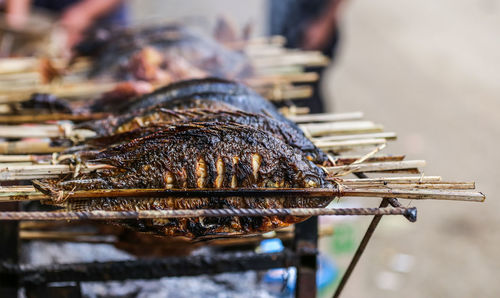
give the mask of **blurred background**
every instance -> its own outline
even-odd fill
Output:
[[[497,213],[500,203],[494,196],[500,191],[496,168],[500,163],[497,151],[500,133],[500,53],[500,0],[464,1],[451,0],[433,1],[384,0],[376,1],[353,1],[345,3],[339,20],[340,38],[338,53],[333,65],[327,71],[322,90],[330,101],[326,102],[328,110],[337,112],[362,111],[371,119],[384,124],[386,128],[398,132],[398,141],[391,143],[386,150],[393,153],[405,153],[411,159],[427,159],[426,175],[441,175],[448,179],[477,181],[477,187],[488,196],[484,204],[453,202],[410,202],[420,210],[417,223],[410,223],[398,217],[386,217],[382,221],[344,292],[344,297],[468,297],[495,297],[500,291],[497,280],[500,275],[500,257],[498,253],[500,218]],[[263,0],[243,1],[160,1],[136,1],[131,3],[134,17],[141,21],[163,16],[175,18],[182,16],[189,18],[202,15],[213,22],[213,17],[222,14],[230,15],[241,27],[248,22],[255,24],[255,34],[266,34],[267,2]],[[338,222],[336,231],[340,238],[323,240],[322,247],[334,256],[341,267],[346,265],[368,223],[368,218]],[[321,293],[327,297],[330,290]]]
[[[344,291],[344,297],[496,297],[500,291],[497,280],[500,275],[499,233],[500,221],[498,214],[500,203],[495,197],[500,189],[496,166],[500,165],[498,150],[500,131],[500,31],[500,0],[465,1],[461,0],[421,1],[397,0],[359,1],[354,0],[343,3],[337,21],[340,38],[335,59],[324,75],[322,90],[327,110],[338,112],[363,111],[367,118],[384,124],[387,130],[398,132],[398,141],[390,143],[386,150],[390,153],[406,153],[409,159],[427,159],[426,175],[440,175],[449,180],[477,181],[477,188],[488,196],[484,204],[436,201],[410,202],[420,211],[417,223],[410,223],[399,217],[384,217],[367,249]],[[228,16],[241,28],[249,23],[253,25],[253,37],[269,34],[269,3],[265,0],[239,1],[230,0],[148,1],[133,0],[127,3],[132,24],[145,24],[168,20],[188,22],[211,33],[217,16]],[[339,271],[337,278],[341,276],[369,222],[367,218],[334,220],[335,236],[322,239],[321,250],[333,259]],[[334,282],[327,285],[320,293],[324,297],[330,296],[336,286]]]

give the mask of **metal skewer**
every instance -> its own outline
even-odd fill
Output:
[[[269,209],[208,209],[186,210],[152,210],[130,211],[89,211],[67,212],[23,212],[12,211],[0,212],[0,220],[31,220],[35,221],[40,220],[105,220],[128,219],[149,219],[172,218],[205,217],[249,216],[307,216],[330,215],[342,216],[353,215],[410,215],[416,219],[416,208],[411,208],[311,208],[291,208]]]

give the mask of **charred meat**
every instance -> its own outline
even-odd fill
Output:
[[[270,133],[247,126],[231,123],[201,123],[182,124],[169,127],[148,136],[103,151],[97,155],[96,161],[114,166],[114,168],[86,174],[77,179],[49,180],[40,181],[38,187],[43,191],[103,189],[118,188],[163,188],[167,189],[190,188],[227,188],[286,187],[290,188],[315,187],[335,188],[336,186],[327,180],[324,171],[305,158],[302,152],[290,146]],[[309,198],[232,198],[168,198],[164,199],[156,198],[143,199],[135,198],[111,198],[88,201],[74,201],[67,203],[66,208],[70,210],[151,210],[218,208],[270,208],[325,207],[331,199]],[[123,221],[122,223],[138,230],[168,236],[185,236],[193,238],[252,234],[265,232],[305,220],[305,217],[282,216],[261,217],[188,218],[182,219]]]
[[[221,110],[207,109],[189,109],[176,111],[162,108],[158,108],[147,112],[139,116],[128,115],[115,119],[117,121],[96,121],[93,130],[99,133],[101,137],[91,141],[91,143],[105,145],[110,145],[121,141],[139,137],[143,137],[161,129],[161,126],[179,124],[183,123],[210,122],[221,123],[232,122],[269,132],[289,145],[300,150],[311,160],[316,163],[321,164],[328,160],[327,156],[320,150],[303,134],[298,132],[286,122],[281,122],[267,116],[226,109]]]
[[[91,55],[94,59],[93,67],[90,73],[90,77],[110,77],[122,79],[139,79],[141,72],[135,72],[136,68],[129,67],[137,57],[148,53],[142,52],[146,48],[154,49],[161,63],[157,64],[157,70],[169,71],[168,65],[173,63],[177,60],[183,60],[190,63],[190,69],[196,69],[195,73],[204,72],[208,75],[217,76],[231,79],[249,76],[252,72],[248,58],[242,53],[227,49],[218,43],[181,26],[168,25],[159,27],[153,27],[136,30],[121,29],[117,30],[105,30],[101,29],[89,35],[89,38],[76,47],[77,55]]]

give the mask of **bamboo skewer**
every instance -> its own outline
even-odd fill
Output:
[[[401,161],[391,162],[369,163],[363,163],[351,165],[328,167],[325,168],[329,175],[334,176],[339,173],[350,171],[355,172],[371,172],[378,171],[399,170],[420,168],[425,166],[426,162],[423,160],[414,160],[410,161]]]
[[[61,126],[57,125],[44,125],[28,126],[24,125],[14,126],[0,125],[0,138],[51,138],[60,137],[64,136],[64,130]]]
[[[436,184],[438,183],[442,183],[442,176],[409,176],[407,177],[388,177],[368,178],[341,179],[343,185],[344,184],[348,185],[351,183],[359,184],[382,183],[402,183],[400,184],[409,183],[418,183],[416,182],[425,183],[432,183]],[[444,182],[447,183],[452,183],[450,182]]]
[[[94,120],[102,119],[110,115],[106,113],[80,114],[82,115],[76,114],[77,115],[62,113],[52,113],[50,114],[28,115],[0,115],[0,123],[5,124],[12,124],[35,123],[40,123],[50,121],[58,121],[65,120],[77,122],[87,121]]]
[[[393,156],[387,155],[382,155],[380,156],[376,156],[370,157],[364,162],[381,162],[396,161],[400,161],[404,160],[405,156],[403,155],[397,155]],[[334,164],[338,166],[351,164],[357,160],[358,160],[364,156],[347,156],[341,155],[343,156],[333,157],[332,162],[333,160]],[[0,154],[0,161],[1,159],[2,158]]]
[[[245,83],[252,87],[256,87],[270,85],[286,83],[309,83],[317,81],[319,79],[319,75],[315,72],[304,72],[306,73],[290,74],[273,75],[259,76],[253,77],[245,80]]]
[[[42,178],[51,178],[55,176],[71,174],[77,175],[81,173],[93,171],[113,168],[113,166],[102,164],[82,164],[78,169],[73,166],[67,165],[47,165],[41,164],[39,165],[17,166],[12,166],[0,168],[0,181],[22,180]],[[340,173],[349,171],[352,172],[371,172],[378,171],[401,170],[421,168],[425,166],[425,161],[421,160],[415,160],[413,161],[377,162],[373,163],[361,163],[353,165],[326,167],[325,169],[331,177],[337,175]]]
[[[324,66],[329,65],[330,59],[326,57],[322,54],[323,53],[310,51],[311,52],[295,51],[288,51],[277,56],[267,57],[264,56],[260,57],[251,57],[252,65],[256,68],[265,67],[288,66],[292,65],[311,66]]]
[[[326,151],[332,150],[336,152],[342,152],[351,150],[355,148],[361,147],[365,147],[381,145],[387,143],[386,139],[378,138],[379,139],[374,138],[374,139],[347,140],[341,141],[317,142],[314,143],[317,147]]]
[[[19,163],[44,164],[52,164],[55,160],[57,164],[57,162],[66,158],[70,158],[74,155],[59,155],[55,156],[52,154],[46,154],[38,155],[26,154],[24,155],[0,155],[0,168],[8,166],[5,164],[10,162],[9,166],[19,165]],[[402,161],[405,157],[402,155],[397,155],[395,156],[376,156],[368,158],[365,162],[377,162],[398,161]],[[335,165],[348,165],[362,157],[359,156],[338,156],[333,159]]]
[[[211,197],[306,197],[370,197],[396,198],[420,200],[450,200],[471,201],[480,202],[484,201],[485,197],[481,192],[450,190],[451,184],[442,184],[446,187],[442,189],[434,189],[429,187],[420,189],[413,189],[371,188],[362,188],[356,189],[346,186],[339,189],[305,188],[288,188],[284,189],[276,188],[213,189],[108,189],[77,191],[62,191],[53,194],[55,197],[28,190],[12,192],[13,187],[9,189],[11,192],[0,192],[0,202],[17,201],[44,200],[52,200],[56,203],[60,203],[68,200],[77,199],[83,199],[106,198],[110,197],[117,198],[121,198],[132,197],[136,198],[167,197],[188,198]],[[464,185],[462,184],[455,184],[458,186]],[[440,184],[433,184],[433,187]]]
[[[55,146],[51,146],[51,141],[19,141],[15,142],[0,142],[0,154],[38,154],[60,152],[66,149],[65,147]]]
[[[447,190],[445,189],[452,190],[471,190],[475,189],[475,182],[451,183],[448,184],[444,183],[392,183],[381,182],[376,185],[376,183],[369,184],[365,184],[361,183],[362,184],[353,183],[345,184],[351,188],[359,189],[366,188],[376,188],[399,189],[434,189]]]
[[[378,139],[395,140],[397,137],[396,133],[392,132],[382,132],[382,133],[360,134],[342,135],[330,136],[326,136],[314,138],[312,140],[317,143],[321,144],[322,143],[326,143],[330,142],[350,140],[367,139]]]
[[[416,176],[412,177],[388,177],[372,178],[368,178],[344,179],[338,180],[341,185],[352,186],[350,185],[370,186],[374,186],[390,184],[421,184],[426,185],[430,184],[437,185],[441,184],[448,185],[454,184],[458,185],[463,184],[470,184],[474,185],[474,182],[460,182],[442,181],[442,178],[439,176]],[[0,196],[8,196],[18,194],[22,194],[29,193],[38,194],[38,192],[33,186],[29,185],[25,185],[21,186],[0,186]]]
[[[359,133],[380,132],[384,129],[382,125],[375,124],[370,121],[349,121],[347,122],[333,122],[321,123],[303,124],[299,125],[306,135],[310,137],[315,137],[336,134]]]
[[[97,165],[88,164],[90,165],[84,165],[77,169],[75,167],[68,165],[40,165],[18,166],[12,166],[8,167],[0,168],[0,181],[22,180],[42,178],[52,178],[61,175],[73,174],[76,175],[79,173],[86,173],[98,170],[109,169],[114,167],[112,166],[103,164]]]
[[[0,125],[0,138],[14,139],[25,138],[63,138],[83,140],[97,136],[94,131],[86,129],[77,129],[73,130],[73,126],[69,123],[65,123],[61,125],[52,124],[46,125]]]
[[[316,114],[294,115],[288,116],[288,118],[296,123],[301,124],[303,123],[322,122],[345,121],[350,120],[358,120],[363,118],[364,114],[361,112],[353,112],[349,113],[324,113]]]

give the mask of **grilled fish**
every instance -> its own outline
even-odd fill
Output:
[[[241,111],[226,109],[221,110],[205,109],[189,109],[176,111],[162,108],[158,108],[149,111],[139,116],[127,115],[111,121],[98,121],[93,124],[93,130],[99,133],[100,137],[90,141],[90,144],[110,145],[127,140],[132,138],[143,137],[161,129],[161,126],[184,123],[207,122],[216,122],[220,123],[229,122],[233,122],[269,132],[289,145],[302,151],[309,159],[318,164],[322,164],[328,160],[326,154],[320,150],[300,131],[298,132],[286,122],[281,122],[267,116],[248,113]]]
[[[136,74],[130,71],[123,72],[123,66],[129,64],[132,57],[147,47],[152,48],[173,60],[177,58],[187,61],[195,68],[202,70],[214,76],[229,78],[239,78],[248,76],[252,74],[252,68],[246,55],[236,51],[229,50],[213,40],[180,26],[172,25],[157,27],[152,27],[136,30],[100,30],[76,47],[76,52],[80,55],[93,55],[94,61],[89,77],[110,77],[121,78],[125,76],[129,79],[137,79]]]
[[[171,126],[151,135],[103,151],[97,155],[96,161],[114,166],[114,168],[81,175],[78,179],[46,180],[38,182],[36,187],[47,194],[63,190],[83,190],[121,188],[163,188],[168,189],[191,188],[235,188],[278,187],[297,188],[307,187],[335,189],[335,185],[326,179],[326,173],[310,161],[298,150],[288,145],[268,132],[235,123],[199,123],[193,124],[182,124]],[[73,201],[67,203],[66,210],[166,210],[174,209],[255,208],[325,207],[331,200],[322,198],[246,198],[151,198],[145,199],[135,198],[103,198],[95,200]],[[123,221],[121,222],[137,230],[167,236],[184,236],[192,238],[229,236],[262,233],[305,220],[307,217],[281,216],[260,217],[187,218],[179,219]]]

